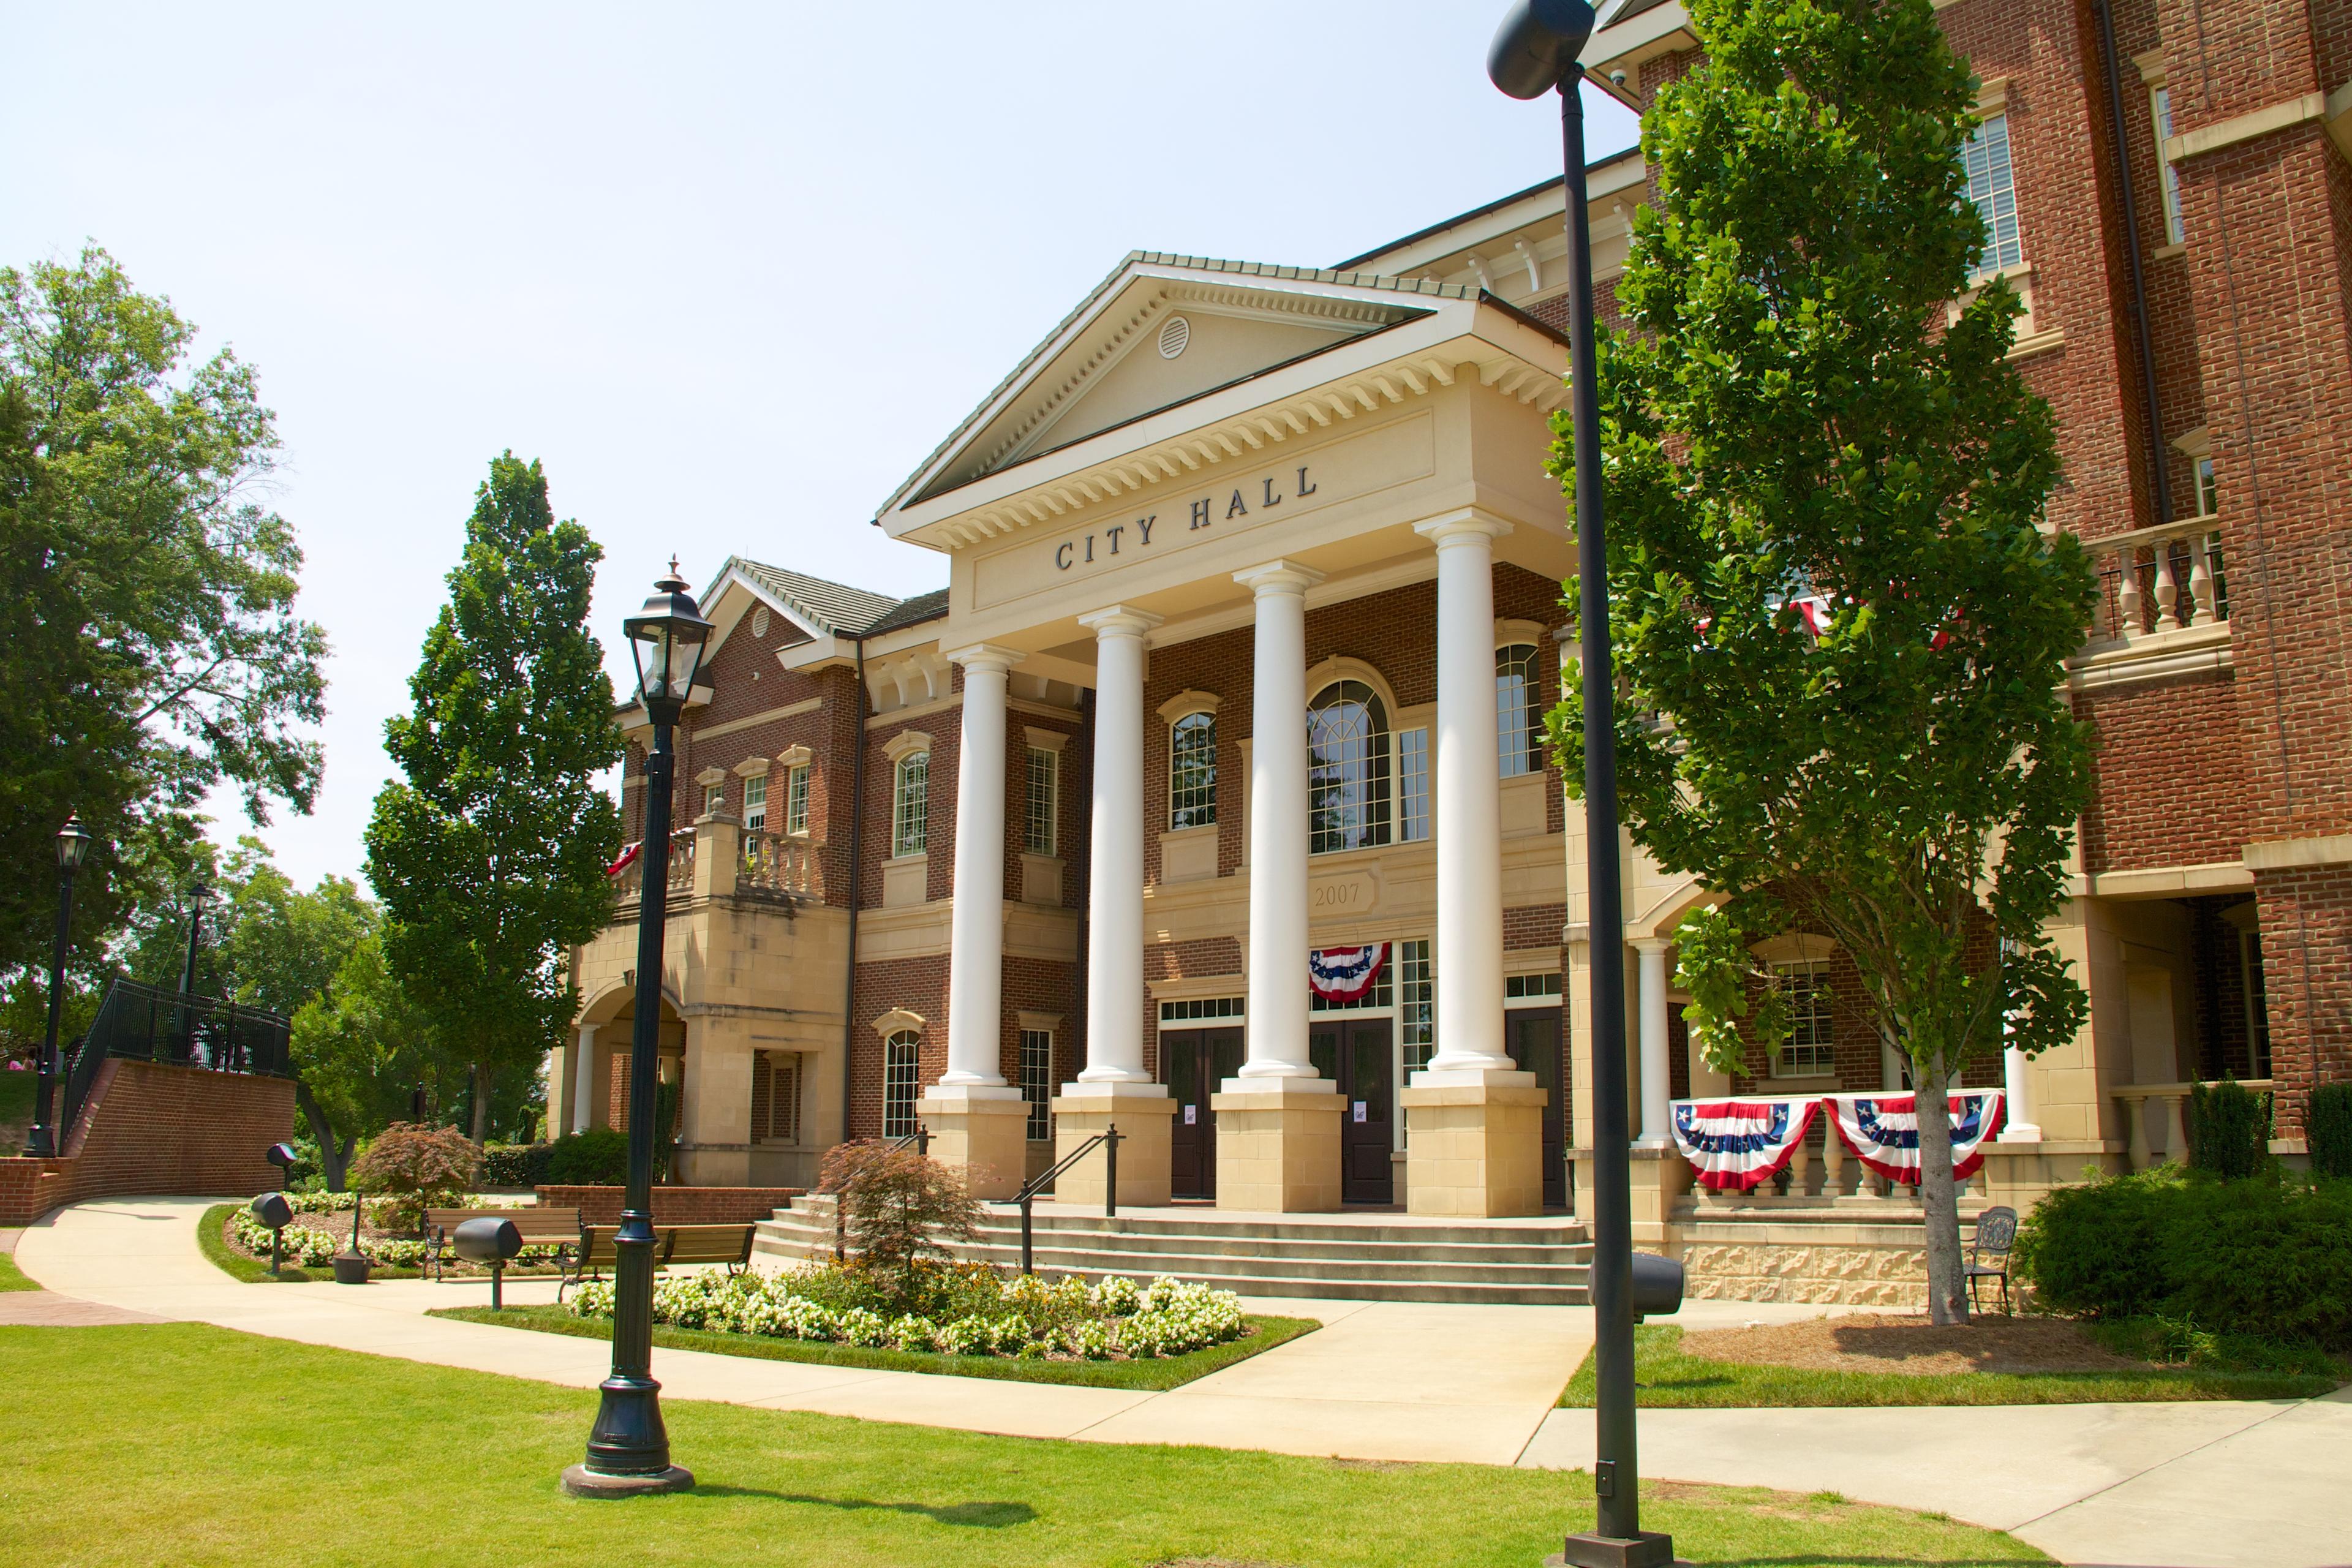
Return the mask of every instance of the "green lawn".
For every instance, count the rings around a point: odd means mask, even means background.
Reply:
[[[777,1337],[654,1326],[653,1343],[663,1347],[793,1362],[1018,1381],[1146,1390],[1170,1389],[1282,1344],[1320,1326],[1316,1319],[1251,1317],[1252,1332],[1243,1339],[1177,1357],[1120,1362],[1027,1362],[1002,1357],[950,1355],[815,1342]],[[610,1321],[577,1318],[563,1307],[513,1307],[495,1313],[486,1308],[463,1307],[436,1310],[428,1315],[603,1340],[610,1339]]]
[[[85,1329],[0,1328],[0,1364],[39,1396],[0,1408],[0,1440],[15,1458],[0,1474],[11,1561],[84,1565],[213,1564],[787,1564],[827,1568],[1140,1568],[1183,1562],[1294,1568],[1528,1568],[1593,1519],[1589,1479],[1498,1467],[1360,1464],[1220,1450],[1049,1442],[675,1400],[665,1407],[676,1458],[698,1474],[691,1495],[593,1503],[562,1496],[557,1474],[580,1457],[596,1398],[591,1392],[323,1349],[190,1324]],[[1910,1512],[1758,1491],[1663,1488],[1643,1516],[1693,1562],[1897,1565],[2047,1561],[2004,1535]]]
[[[31,1290],[40,1289],[36,1283],[25,1276],[7,1254],[0,1253],[0,1292]]]
[[[0,1069],[0,1128],[29,1125],[38,1074],[29,1070],[13,1071]],[[6,1152],[15,1154],[18,1150],[11,1149]]]
[[[2340,1379],[2311,1373],[2169,1368],[2090,1373],[1965,1373],[1937,1375],[1820,1371],[1716,1361],[1682,1353],[1682,1328],[1671,1325],[1644,1325],[1636,1329],[1637,1405],[1648,1408],[1989,1405],[2017,1405],[2306,1397],[2333,1390]],[[1590,1354],[1561,1396],[1562,1406],[1583,1408],[1593,1403],[1594,1368]]]

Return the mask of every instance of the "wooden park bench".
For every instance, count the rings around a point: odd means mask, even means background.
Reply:
[[[721,1264],[730,1275],[749,1267],[757,1228],[751,1224],[692,1224],[655,1226],[655,1268],[659,1268],[674,1264]],[[616,1261],[615,1226],[585,1226],[581,1228],[578,1249],[572,1258],[568,1277],[559,1286],[559,1302],[569,1286],[596,1275]]]
[[[463,1222],[477,1218],[506,1219],[514,1223],[525,1246],[551,1245],[577,1251],[583,1238],[581,1214],[577,1207],[531,1206],[427,1209],[425,1220],[426,1258],[425,1271],[432,1279],[441,1279],[443,1263],[451,1253],[456,1230]],[[567,1260],[560,1251],[557,1259],[561,1274]]]

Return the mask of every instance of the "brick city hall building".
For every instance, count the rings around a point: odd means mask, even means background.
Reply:
[[[1705,888],[1661,873],[1628,845],[1625,929],[1595,933],[1583,914],[1583,817],[1540,745],[1541,716],[1559,694],[1570,521],[1544,465],[1566,365],[1561,186],[1551,182],[1322,270],[1139,252],[1126,258],[916,469],[876,520],[892,538],[946,558],[948,587],[903,603],[758,563],[786,549],[747,537],[703,599],[720,632],[678,739],[681,811],[665,978],[664,1072],[683,1074],[682,1171],[694,1183],[805,1184],[834,1142],[913,1129],[999,1197],[1074,1141],[1117,1121],[1123,1203],[1194,1196],[1252,1212],[1397,1204],[1417,1214],[1496,1216],[1572,1204],[1590,1122],[1584,978],[1596,962],[1625,966],[1635,1112],[1643,1239],[1738,1269],[1738,1226],[1839,1212],[1860,1247],[1872,1192],[1831,1142],[1780,1198],[1710,1212],[1664,1138],[1668,1100],[1700,1093],[1790,1095],[1899,1087],[1900,1066],[1843,1001],[1835,944],[1795,935],[1762,955],[1791,971],[1799,1032],[1729,1081],[1690,1055],[1674,987],[1673,931]],[[1969,180],[1990,231],[1982,264],[2024,297],[2014,357],[2059,416],[2064,474],[2048,516],[2085,541],[2105,591],[2061,696],[2098,730],[2097,785],[2054,936],[2092,998],[2089,1022],[2069,1046],[1983,1069],[2009,1104],[1978,1185],[1988,1200],[2181,1152],[2187,1086],[2228,1073],[2274,1087],[2276,1148],[2296,1156],[2308,1088],[2352,1073],[2352,733],[2346,716],[2347,456],[2352,456],[2352,2],[2116,0],[2110,48],[2096,7],[2069,0],[1956,0],[1939,16],[1982,84]],[[613,928],[578,953],[579,1036],[550,1068],[558,1127],[611,1121],[631,1014],[635,895],[625,876]],[[1680,5],[1632,0],[1592,40],[1592,79],[1637,109],[1696,58]],[[1589,171],[1603,318],[1649,171],[1632,150]],[[1062,1195],[1100,1196],[1101,1175],[1079,1172]]]

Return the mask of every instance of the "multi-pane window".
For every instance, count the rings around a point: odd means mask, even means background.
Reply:
[[[755,775],[745,778],[743,821],[746,828],[752,831],[764,831],[766,825],[766,801],[767,781],[764,775]]]
[[[925,853],[927,843],[927,806],[929,752],[912,752],[897,762],[894,776],[891,852],[894,858]]]
[[[2268,1016],[2266,985],[2260,933],[2255,930],[2241,933],[2241,953],[2252,1071],[2253,1077],[2265,1079],[2272,1076],[2271,1030]]]
[[[723,784],[706,785],[703,794],[702,815],[710,816],[724,811],[725,795]]]
[[[1399,731],[1396,738],[1397,778],[1397,839],[1401,842],[1414,842],[1427,839],[1431,833],[1430,732],[1425,726]]]
[[[1775,964],[1780,991],[1787,1003],[1790,1032],[1774,1058],[1771,1075],[1780,1078],[1827,1077],[1834,1072],[1832,1023],[1826,965],[1816,961],[1798,961]]]
[[[919,1037],[914,1030],[903,1030],[889,1036],[885,1044],[883,1136],[901,1137],[916,1130],[916,1106],[919,1090]]]
[[[1561,976],[1557,971],[1549,973],[1510,975],[1506,977],[1506,1002],[1556,1000],[1561,995]]]
[[[1434,981],[1428,938],[1407,940],[1397,944],[1399,1031],[1403,1071],[1408,1075],[1423,1069],[1435,1049],[1433,1016]]]
[[[1053,1036],[1050,1030],[1024,1029],[1020,1033],[1020,1088],[1027,1108],[1026,1138],[1033,1142],[1049,1141],[1053,1136],[1050,1105],[1053,1067]]]
[[[2017,266],[2022,262],[2021,239],[2017,214],[2009,136],[2005,113],[1986,118],[1962,148],[1969,197],[1987,224],[1987,242],[1977,267],[1980,274]]]
[[[1390,750],[1385,710],[1377,694],[1364,682],[1350,679],[1333,683],[1318,695],[1307,714],[1308,746],[1309,850],[1316,854],[1374,847],[1390,843]]]
[[[2156,137],[2159,178],[2164,202],[2167,244],[2181,244],[2186,237],[2178,171],[2165,152],[2165,144],[2173,133],[2168,86],[2159,86],[2151,89],[2151,108]]]
[[[1542,717],[1539,706],[1537,647],[1521,644],[1498,648],[1496,655],[1496,679],[1499,767],[1502,777],[1520,776],[1536,771],[1539,755]]]
[[[1057,855],[1058,774],[1059,752],[1048,748],[1032,746],[1027,751],[1027,809],[1024,847],[1029,854],[1049,857]]]
[[[2218,512],[2218,490],[2213,459],[2208,456],[2194,458],[2197,516],[2211,516]]]
[[[1245,1002],[1242,996],[1208,997],[1161,1001],[1158,1015],[1162,1025],[1217,1020],[1242,1021],[1245,1016]]]
[[[1171,728],[1170,828],[1179,829],[1213,825],[1216,820],[1216,747],[1214,714],[1199,710],[1179,718]]]
[[[805,763],[791,767],[786,773],[784,829],[789,835],[806,835],[810,826],[810,766]]]

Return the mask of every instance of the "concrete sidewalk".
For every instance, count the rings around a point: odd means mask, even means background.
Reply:
[[[1652,1411],[1642,1415],[1643,1473],[1652,1479],[1761,1486],[1947,1513],[2011,1531],[2068,1563],[2160,1568],[2341,1568],[2352,1560],[2352,1391],[2317,1401],[1878,1409]],[[656,1349],[654,1367],[667,1395],[1024,1436],[1112,1442],[1194,1444],[1353,1458],[1589,1468],[1592,1458],[1592,1413],[1555,1409],[1554,1401],[1591,1343],[1588,1310],[1256,1299],[1251,1310],[1320,1319],[1319,1331],[1172,1391],[1143,1393],[858,1370]],[[392,1280],[358,1290],[327,1284],[239,1285],[213,1267],[195,1247],[194,1225],[206,1199],[94,1202],[60,1212],[24,1233],[16,1256],[25,1272],[58,1296],[115,1309],[380,1354],[592,1388],[607,1371],[604,1343],[427,1318],[428,1308],[487,1303],[488,1285]],[[1819,1308],[1694,1300],[1676,1321],[1695,1326],[1815,1317]],[[515,1302],[551,1300],[554,1282],[534,1279],[508,1288]]]

